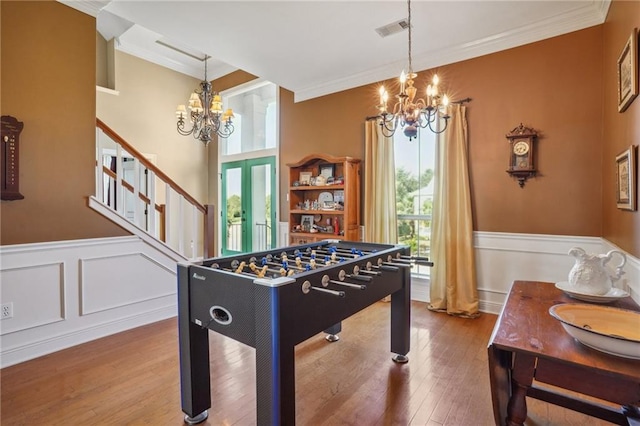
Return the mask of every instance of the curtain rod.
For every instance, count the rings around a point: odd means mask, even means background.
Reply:
[[[473,101],[472,100],[472,98],[468,97],[460,100],[454,101],[449,102],[452,104],[461,104],[469,102]],[[379,118],[379,116],[368,116],[367,118],[366,116],[366,121],[370,121],[375,120]]]

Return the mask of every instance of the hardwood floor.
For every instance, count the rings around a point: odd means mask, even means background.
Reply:
[[[296,416],[298,425],[494,425],[491,403],[486,348],[497,316],[483,313],[479,319],[462,319],[428,311],[424,303],[412,302],[411,350],[408,364],[399,365],[392,362],[389,350],[389,303],[380,302],[344,321],[340,342],[329,343],[319,334],[296,347]],[[1,370],[1,397],[0,418],[2,425],[183,425],[183,415],[180,409],[177,322],[174,318],[81,345]],[[212,393],[213,405],[206,425],[255,425],[255,378],[253,349],[211,332]],[[528,425],[591,425],[608,424],[586,416],[530,399]]]

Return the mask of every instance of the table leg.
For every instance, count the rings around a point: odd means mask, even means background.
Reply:
[[[502,425],[507,417],[507,405],[509,400],[511,387],[510,374],[510,370],[512,363],[512,353],[507,351],[501,350],[491,344],[488,348],[488,358],[490,382],[492,400],[493,406],[494,420],[496,425]]]
[[[255,294],[255,313],[256,339],[255,343],[256,355],[256,383],[257,425],[295,425],[295,375],[294,344],[283,338],[283,325],[281,320],[279,295],[278,288],[258,285]]]
[[[341,322],[340,322],[323,331],[327,334],[325,337],[326,340],[330,342],[335,342],[339,340],[339,335],[338,335],[341,331]]]
[[[211,406],[209,351],[208,329],[199,326],[190,321],[189,279],[187,266],[178,265],[178,320],[181,391],[181,403],[182,411],[186,414],[185,421],[191,424],[199,423],[205,420],[208,415],[207,411]]]
[[[403,282],[402,289],[391,294],[391,352],[397,354],[393,359],[395,362],[402,363],[408,362],[408,357],[406,356],[410,349],[410,324],[411,296],[410,285],[411,281],[410,272],[410,268],[400,268],[399,273],[403,274],[402,278]]]
[[[527,417],[527,412],[526,397],[528,390],[532,384],[535,368],[536,357],[525,354],[519,353],[514,355],[514,362],[511,380],[511,396],[507,408],[507,413],[506,424],[509,426],[522,426]]]

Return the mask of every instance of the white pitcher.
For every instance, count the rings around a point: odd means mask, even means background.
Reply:
[[[572,256],[576,259],[573,267],[569,273],[569,283],[577,292],[596,295],[604,295],[608,293],[616,281],[620,279],[624,272],[622,269],[626,263],[626,254],[617,250],[612,250],[605,254],[599,254],[597,255],[587,254],[582,248],[574,247],[569,250],[568,254]],[[611,259],[614,254],[618,254],[622,259],[619,265],[616,266],[615,275],[611,275],[606,265]]]

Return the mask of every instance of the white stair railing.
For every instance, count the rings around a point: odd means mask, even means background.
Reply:
[[[133,224],[142,231],[167,245],[188,259],[195,260],[214,256],[214,209],[212,205],[202,205],[158,168],[152,162],[97,118],[96,133],[96,199],[113,211]]]

